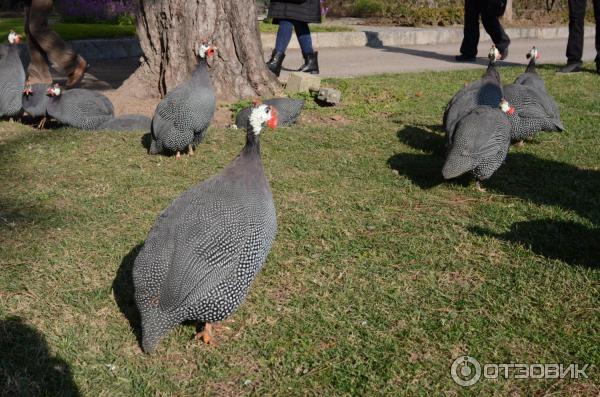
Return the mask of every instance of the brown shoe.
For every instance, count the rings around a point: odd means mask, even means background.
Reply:
[[[88,65],[84,58],[78,55],[78,62],[76,68],[68,75],[68,79],[65,85],[70,88],[80,83],[83,79],[85,73],[88,67]]]

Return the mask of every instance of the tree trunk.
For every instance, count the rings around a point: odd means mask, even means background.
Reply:
[[[218,98],[225,100],[273,93],[281,88],[275,77],[265,66],[254,0],[136,0],[137,10],[137,32],[144,55],[141,60],[141,65],[120,89],[130,95],[144,96],[153,95],[162,97],[176,86],[189,78],[197,62],[195,52],[200,42],[205,41],[218,48],[215,58],[209,63],[211,78]]]

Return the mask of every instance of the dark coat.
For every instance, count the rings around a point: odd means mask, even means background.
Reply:
[[[275,0],[271,0],[268,12],[268,17],[273,19],[273,23],[277,23],[279,19],[289,19],[301,21],[309,23],[320,23],[321,19],[320,4],[319,0]]]

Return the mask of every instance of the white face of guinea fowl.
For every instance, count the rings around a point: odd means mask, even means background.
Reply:
[[[204,43],[198,47],[197,53],[200,58],[205,59],[208,57],[213,56],[217,48]]]
[[[502,111],[503,112],[509,115],[511,115],[513,114],[515,110],[514,107],[510,106],[510,105],[506,99],[502,99],[500,102],[499,106]]]
[[[538,51],[535,46],[534,46],[527,55],[526,58],[529,59],[535,59],[535,60],[539,59],[540,55]]]
[[[58,84],[55,84],[55,85],[49,88],[48,89],[47,91],[48,95],[55,97],[60,96],[62,91]]]
[[[501,56],[499,51],[493,44],[488,54],[488,58],[492,63],[500,59],[500,55]]]
[[[21,36],[16,33],[17,32],[11,31],[10,32],[8,36],[8,42],[11,44],[19,44],[21,40]]]
[[[275,129],[278,123],[277,113],[276,109],[267,105],[261,104],[254,107],[252,110],[250,117],[250,124],[253,128],[254,134],[257,135],[261,133],[262,127],[266,124],[270,128]]]

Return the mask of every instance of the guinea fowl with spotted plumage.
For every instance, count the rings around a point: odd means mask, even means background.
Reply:
[[[50,97],[47,106],[47,114],[61,123],[73,127],[86,130],[95,130],[104,123],[114,118],[114,107],[108,98],[99,92],[85,89],[72,89],[64,91],[57,83],[46,91]]]
[[[208,72],[207,58],[213,56],[216,48],[203,43],[197,50],[198,64],[190,80],[183,83],[167,94],[156,108],[152,122],[150,154],[158,154],[166,151],[176,153],[176,157],[180,158],[180,152],[188,148],[188,154],[192,155],[195,147],[203,141],[205,133],[211,122],[215,111],[216,105],[214,90]]]
[[[23,92],[22,103],[24,111],[31,117],[39,120],[37,127],[39,129],[43,129],[47,121],[47,108],[49,100],[48,91],[48,84],[27,84]]]
[[[278,127],[285,127],[295,124],[303,108],[305,101],[301,99],[283,98],[273,98],[264,100],[264,104],[274,107],[278,113]],[[251,106],[241,109],[236,116],[235,127],[242,129],[247,129],[248,127],[249,116],[252,110]]]
[[[8,37],[9,44],[0,60],[0,118],[13,118],[22,115],[22,98],[25,82],[25,72],[18,51],[18,45],[21,40],[21,36],[10,30]]]
[[[265,261],[276,235],[276,213],[271,191],[260,158],[260,133],[264,125],[275,128],[277,124],[277,111],[263,103],[254,107],[246,135],[246,143],[240,154],[218,174],[186,191],[161,213],[150,231],[145,243],[134,264],[133,273],[135,300],[141,316],[142,328],[142,349],[148,353],[153,352],[162,336],[183,321],[192,320],[198,323],[198,333],[195,338],[212,344],[211,324],[225,319],[242,303],[253,280]]]
[[[495,66],[496,62],[501,56],[497,48],[493,45],[488,54],[489,63],[486,71],[482,78],[474,82],[467,85],[454,95],[447,105],[443,117],[443,126],[446,132],[446,144],[448,145],[452,139],[452,135],[460,119],[469,113],[478,106],[486,105],[494,108],[498,107],[503,94],[500,76]]]
[[[134,114],[129,114],[116,117],[107,121],[100,125],[97,129],[99,131],[149,131],[151,127],[151,119],[146,116]]]
[[[510,132],[511,126],[506,113],[510,112],[511,108],[506,101],[502,101],[498,108],[487,106],[478,106],[458,121],[451,141],[442,173],[445,179],[451,179],[471,171],[476,179],[476,189],[483,191],[480,182],[489,178],[503,163],[507,155],[510,144]]]

